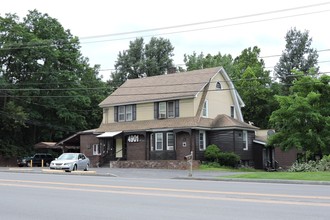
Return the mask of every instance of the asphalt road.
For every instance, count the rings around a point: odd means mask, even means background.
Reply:
[[[330,207],[330,185],[322,185],[244,182],[170,179],[166,178],[124,177],[101,175],[77,175],[69,174],[65,175],[45,174],[34,172],[0,172],[0,219],[16,220],[21,219],[45,219],[49,220],[56,219],[146,219],[250,219],[284,220],[288,219],[292,220],[329,219],[328,211]]]

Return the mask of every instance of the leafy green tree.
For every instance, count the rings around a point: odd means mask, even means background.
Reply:
[[[265,65],[263,60],[259,58],[260,56],[260,48],[256,47],[244,49],[240,55],[235,58],[233,66],[234,66],[234,70],[231,76],[236,88],[241,96],[246,105],[242,110],[243,115],[245,120],[253,122],[255,126],[263,128],[267,128],[269,118],[273,110],[277,108],[276,102],[273,97],[274,95],[272,88],[272,81],[268,71],[265,70]]]
[[[263,128],[268,128],[268,121],[271,114],[273,105],[270,103],[273,97],[271,89],[262,84],[262,82],[256,77],[255,73],[252,68],[248,67],[243,74],[241,78],[237,83],[237,88],[246,106],[242,108],[242,112],[246,121],[253,122],[254,125]]]
[[[77,131],[94,128],[99,125],[101,114],[97,104],[106,97],[106,83],[98,76],[99,66],[90,67],[88,59],[82,56],[78,38],[72,35],[69,30],[65,30],[57,20],[34,9],[21,21],[16,15],[8,14],[4,17],[0,17],[0,42],[2,42],[0,52],[0,75],[6,84],[2,90],[4,103],[14,103],[14,106],[21,106],[22,113],[27,112],[26,121],[20,127],[21,133],[14,142],[8,141],[11,137],[1,135],[1,140],[6,143],[10,142],[10,146],[31,146],[40,141],[57,141]]]
[[[112,79],[109,83],[113,85],[114,89],[117,88],[128,79],[137,78],[148,76],[161,75],[166,73],[168,69],[173,67],[173,59],[171,58],[174,54],[173,53],[174,48],[171,44],[169,40],[162,38],[157,38],[153,37],[148,44],[145,44],[143,38],[138,38],[134,41],[130,41],[129,49],[119,52],[117,60],[115,66],[116,71],[111,74]]]
[[[161,38],[157,38],[153,37],[148,44],[145,45],[145,74],[148,76],[152,76],[165,74],[170,68],[173,68],[173,61],[171,57],[175,56],[174,55],[173,52],[174,48],[168,39]]]
[[[286,43],[285,50],[283,51],[278,63],[275,66],[274,70],[281,83],[284,84],[284,94],[288,94],[288,88],[291,86],[295,76],[293,73],[293,70],[300,71],[307,74],[312,67],[317,72],[319,68],[317,64],[318,62],[318,54],[316,49],[311,48],[312,38],[309,37],[309,32],[307,31],[302,32],[294,28],[290,29],[285,36]]]
[[[289,96],[276,96],[277,101],[279,102],[280,108],[272,113],[270,120],[271,123],[276,130],[275,134],[271,136],[268,144],[278,146],[285,150],[294,148],[314,154],[322,155],[330,153],[329,143],[330,139],[330,96],[329,98],[330,90],[330,77],[325,75],[318,78],[314,76],[304,76],[304,72],[295,73],[296,80],[294,82]]]
[[[198,56],[195,51],[192,55],[190,55],[184,54],[184,60],[187,71],[195,70],[214,67],[223,66],[226,71],[229,75],[233,72],[233,59],[231,55],[229,54],[222,55],[220,52],[217,54],[213,56],[211,54],[207,54],[205,57],[203,53],[200,53]]]

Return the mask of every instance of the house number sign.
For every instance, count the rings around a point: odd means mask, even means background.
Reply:
[[[128,138],[128,142],[139,142],[139,135],[129,135]]]

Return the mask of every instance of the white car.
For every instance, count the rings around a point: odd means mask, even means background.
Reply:
[[[87,171],[89,170],[90,162],[89,158],[88,158],[82,153],[63,153],[61,156],[51,162],[49,167],[52,169],[64,170],[68,172],[72,171],[81,170]]]

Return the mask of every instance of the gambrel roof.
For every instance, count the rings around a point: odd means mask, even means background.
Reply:
[[[219,73],[223,75],[228,84],[232,94],[238,102],[237,104],[242,107],[244,104],[242,100],[236,91],[232,83],[224,69],[221,67],[214,67],[216,68],[211,68],[191,71],[143,78],[135,79],[129,79],[121,86],[103,101],[98,105],[101,107],[107,107],[111,106],[133,104],[168,100],[192,98],[196,97],[199,92],[203,90],[203,89],[215,75]]]

